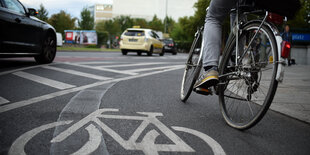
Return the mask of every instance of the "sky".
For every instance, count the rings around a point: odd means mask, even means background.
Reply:
[[[66,11],[67,13],[71,14],[72,17],[76,17],[78,18],[80,17],[80,13],[83,8],[83,7],[95,5],[93,4],[112,4],[112,0],[20,0],[23,4],[30,8],[34,8],[38,10],[41,3],[45,7],[49,14],[48,13],[49,18],[52,14],[59,13],[61,9],[62,10]]]

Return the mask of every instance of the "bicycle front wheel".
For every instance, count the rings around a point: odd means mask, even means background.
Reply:
[[[182,101],[185,102],[186,102],[190,95],[193,89],[193,87],[200,73],[202,63],[199,61],[200,54],[201,52],[202,38],[202,34],[203,30],[201,28],[196,34],[196,36],[192,44],[191,49],[190,49],[183,76],[181,88],[181,94],[180,96]]]
[[[243,28],[242,33],[239,37],[238,54],[238,62],[236,66],[236,55],[236,46],[235,37],[233,38],[225,52],[219,68],[220,78],[220,82],[218,86],[219,90],[219,100],[222,114],[227,124],[234,128],[242,130],[248,129],[252,127],[260,121],[268,110],[276,91],[278,82],[276,80],[276,76],[278,64],[278,55],[275,37],[271,31],[267,26],[263,25],[259,32],[258,29],[260,24],[259,22],[248,24]]]

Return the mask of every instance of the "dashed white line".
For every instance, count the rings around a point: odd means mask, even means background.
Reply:
[[[98,67],[92,66],[83,65],[70,63],[63,63],[65,64],[79,67],[91,69],[110,72],[121,74],[132,75],[137,75],[137,73],[128,72],[124,71],[111,69]]]
[[[10,102],[6,99],[0,96],[0,105],[5,104]]]
[[[81,72],[73,70],[60,68],[49,66],[43,66],[45,67],[41,67],[43,68],[52,70],[66,73],[75,75],[80,76],[81,76],[94,79],[99,80],[109,80],[113,78],[111,78],[105,77],[92,74]]]
[[[20,71],[21,72],[12,73],[15,75],[32,81],[45,85],[58,89],[62,90],[72,88],[77,86],[72,85],[57,81],[42,77],[28,73]]]

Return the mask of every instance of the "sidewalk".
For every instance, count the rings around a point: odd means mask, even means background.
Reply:
[[[278,88],[274,99],[272,104],[270,108],[275,111],[279,112],[305,122],[310,123],[310,66],[298,65],[294,65],[289,67],[287,65],[285,68],[285,72],[284,81],[278,85]]]

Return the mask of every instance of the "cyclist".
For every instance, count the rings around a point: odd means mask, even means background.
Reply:
[[[231,9],[236,6],[237,0],[211,0],[208,12],[206,16],[203,35],[203,41],[204,39],[203,45],[204,45],[202,50],[203,56],[203,66],[204,70],[202,74],[195,84],[194,87],[195,89],[200,88],[203,90],[215,85],[218,83],[218,68],[220,53],[222,26],[222,22]]]

